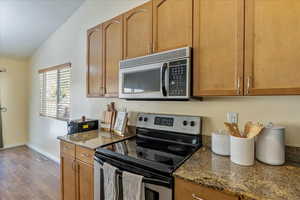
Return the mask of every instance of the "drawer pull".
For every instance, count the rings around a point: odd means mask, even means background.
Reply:
[[[199,197],[195,194],[193,193],[192,195],[193,199],[200,200],[205,200]]]
[[[84,157],[89,157],[89,154],[85,153],[81,153],[81,156]]]
[[[64,146],[65,151],[66,150],[70,150],[72,148],[69,146]]]

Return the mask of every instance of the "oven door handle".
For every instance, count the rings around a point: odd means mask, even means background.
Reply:
[[[94,156],[94,160],[98,162],[99,164],[103,166],[104,162],[102,160],[96,156]]]
[[[166,97],[167,95],[166,80],[166,72],[168,67],[168,63],[164,63],[161,69],[161,91],[163,96]]]
[[[169,187],[170,183],[170,182],[162,180],[152,178],[144,177],[143,178],[143,182],[146,183],[151,184],[164,186]],[[101,165],[101,169],[104,163],[104,161],[103,161],[99,158],[95,156],[94,155],[94,160],[100,164]],[[120,176],[121,177],[123,171],[119,169],[117,169],[117,172]]]

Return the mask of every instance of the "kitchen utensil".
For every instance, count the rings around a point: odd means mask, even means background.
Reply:
[[[271,123],[264,128],[264,129],[261,134],[257,137],[256,144],[256,157],[259,161],[272,165],[281,165],[285,163],[285,127],[275,126]]]
[[[264,127],[263,125],[259,123],[247,122],[245,126],[245,128],[244,133],[247,138],[253,138],[258,135],[260,134]]]
[[[246,166],[250,166],[254,164],[254,152],[255,142],[254,138],[244,138],[232,136],[230,136],[230,142],[231,160],[232,162],[241,165]]]
[[[117,111],[116,111],[114,102],[111,102],[111,103],[107,105],[107,111],[104,111],[104,119],[102,123],[101,124],[101,128],[104,130],[108,131],[112,131],[113,127],[115,123],[115,119]]]
[[[231,135],[237,137],[243,137],[239,130],[238,125],[234,123],[229,123],[225,122],[225,124],[224,122],[225,126],[228,130]]]
[[[228,133],[224,131],[218,131],[220,132],[216,132],[212,133],[212,151],[216,154],[224,156],[230,156],[230,135],[228,135]]]

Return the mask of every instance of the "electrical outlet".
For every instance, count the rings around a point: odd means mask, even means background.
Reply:
[[[228,112],[227,115],[227,122],[230,123],[236,123],[237,125],[238,121],[238,113],[234,112]]]

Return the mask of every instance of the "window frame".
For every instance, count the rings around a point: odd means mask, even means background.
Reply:
[[[68,68],[71,70],[72,66],[73,65],[69,62],[70,63],[65,63],[60,65],[49,67],[39,70],[38,71],[39,76],[42,74],[43,76],[43,85],[42,87],[40,83],[39,85],[40,95],[39,94],[40,101],[39,106],[40,104],[39,113],[40,117],[45,117],[54,119],[62,121],[69,121],[70,117],[69,115],[69,118],[65,118],[59,117],[59,109],[60,99],[59,101],[61,91],[60,82],[60,70],[62,70]],[[57,78],[56,82],[56,117],[51,116],[44,114],[43,115],[42,109],[47,109],[42,107],[44,107],[41,102],[45,103],[47,100],[46,94],[47,92],[46,84],[47,80],[46,77],[46,73],[52,71],[57,71],[56,78]],[[71,89],[71,82],[72,74],[70,74],[70,91]],[[69,97],[71,100],[71,90],[70,93],[70,97]],[[39,78],[39,80],[41,84],[40,77]],[[70,116],[70,112],[69,110],[69,114]],[[70,101],[69,106],[71,103]],[[42,92],[40,91],[43,90]]]

